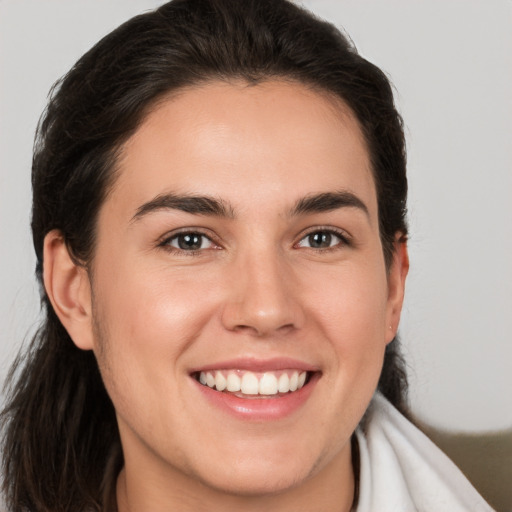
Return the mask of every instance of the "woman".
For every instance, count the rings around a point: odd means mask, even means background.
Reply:
[[[4,414],[4,488],[10,510],[360,510],[491,510],[457,471],[406,419],[406,382],[396,338],[408,268],[407,246],[405,153],[402,128],[387,79],[380,70],[362,58],[335,28],[286,1],[175,0],[118,28],[87,53],[61,82],[40,125],[33,167],[33,237],[47,318],[23,361]]]

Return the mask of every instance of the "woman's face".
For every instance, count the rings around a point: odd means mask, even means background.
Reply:
[[[350,466],[350,439],[377,386],[386,344],[394,337],[403,293],[403,265],[397,257],[387,274],[379,234],[376,193],[365,143],[352,113],[343,104],[300,85],[275,81],[252,86],[241,83],[214,83],[186,90],[156,106],[122,150],[116,184],[100,210],[92,283],[93,343],[74,338],[82,348],[94,348],[107,389],[116,408],[126,464],[126,478],[145,478],[165,486],[172,482],[201,482],[213,488],[245,495],[285,490],[329,471],[347,471]]]

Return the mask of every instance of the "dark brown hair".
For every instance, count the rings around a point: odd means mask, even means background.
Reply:
[[[367,142],[377,191],[381,241],[386,261],[390,264],[397,232],[406,237],[405,209],[407,189],[404,139],[401,119],[395,108],[390,83],[382,71],[359,55],[352,44],[336,28],[286,0],[173,0],[154,11],[133,18],[105,37],[78,61],[71,71],[56,85],[37,131],[32,172],[33,196],[32,230],[45,319],[29,348],[18,357],[10,373],[6,407],[2,413],[4,489],[8,508],[11,512],[113,510],[112,491],[123,460],[113,405],[105,391],[93,353],[78,350],[52,309],[42,283],[44,236],[53,229],[60,230],[74,259],[87,267],[93,257],[97,213],[116,177],[116,157],[120,147],[141,123],[144,117],[160,98],[183,87],[213,80],[243,80],[252,85],[272,78],[295,81],[342,99],[355,113]],[[400,410],[405,410],[406,378],[396,339],[387,348],[379,388]]]

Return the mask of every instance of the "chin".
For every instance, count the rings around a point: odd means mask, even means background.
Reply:
[[[288,467],[286,470],[281,467],[274,467],[264,460],[261,464],[251,465],[247,465],[243,464],[242,467],[235,465],[226,468],[226,471],[219,471],[214,475],[210,475],[206,478],[202,479],[204,484],[213,489],[224,494],[247,497],[259,497],[284,493],[307,481],[311,473],[303,468],[292,470]]]
[[[323,455],[325,453],[321,446],[308,443],[305,434],[300,442],[295,439],[293,443],[280,439],[278,443],[272,443],[267,440],[263,443],[242,443],[219,451],[209,460],[202,458],[200,471],[195,474],[205,485],[222,493],[240,496],[252,497],[281,494],[300,486],[312,479],[330,463]],[[218,462],[219,457],[223,462]]]

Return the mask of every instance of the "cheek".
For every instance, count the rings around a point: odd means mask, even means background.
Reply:
[[[205,303],[200,301],[196,288],[176,279],[165,278],[165,272],[124,272],[118,267],[102,284],[95,296],[95,323],[96,355],[104,383],[120,417],[132,425],[144,425],[149,410],[158,415],[166,415],[165,407],[166,401],[162,402],[162,396],[168,396],[170,389],[179,389],[176,385],[182,371],[181,356],[202,328],[203,319],[194,305],[201,304],[206,309]]]
[[[330,346],[332,353],[331,364],[334,371],[329,373],[333,385],[339,385],[343,396],[346,390],[362,387],[366,390],[375,386],[380,374],[386,342],[387,281],[385,271],[378,263],[374,265],[356,266],[325,275],[320,283],[317,279],[316,292],[311,292],[307,301],[310,307],[308,316],[322,332],[323,337]]]
[[[185,277],[162,266],[138,269],[136,265],[124,263],[118,259],[115,265],[111,262],[103,264],[102,268],[113,269],[103,277],[99,272],[95,279],[102,284],[94,295],[96,315],[95,316],[102,337],[97,344],[106,346],[108,350],[98,350],[98,358],[117,368],[116,376],[126,381],[141,378],[156,385],[162,385],[155,381],[160,374],[154,370],[159,367],[164,367],[163,375],[172,376],[179,371],[180,356],[204,328],[211,319],[215,308],[212,290],[215,290],[214,273],[210,277],[194,273]]]
[[[315,287],[310,287],[307,302],[314,311],[314,315],[321,320],[318,322],[332,333],[340,333],[335,338],[342,338],[349,344],[351,340],[371,343],[377,341],[384,332],[383,328],[385,323],[388,290],[385,270],[378,261],[374,264],[360,265],[350,265],[324,273],[319,281],[319,273],[314,277]]]

